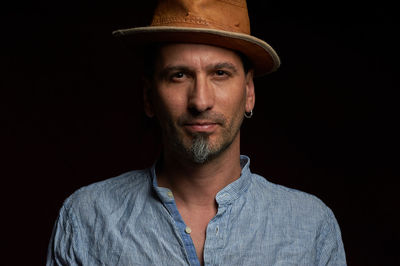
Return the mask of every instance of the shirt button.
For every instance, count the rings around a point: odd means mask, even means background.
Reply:
[[[216,234],[217,235],[219,231],[219,227],[217,226],[215,230]]]
[[[191,228],[190,227],[186,227],[185,230],[186,233],[189,234],[192,232]]]
[[[167,194],[169,198],[173,198],[173,193],[170,191],[168,191]]]

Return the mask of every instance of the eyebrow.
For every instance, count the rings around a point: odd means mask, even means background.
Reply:
[[[213,69],[228,69],[235,74],[239,71],[238,70],[235,65],[231,64],[233,63],[225,62],[223,62],[215,64],[208,68]]]
[[[164,68],[159,72],[159,76],[163,78],[167,77],[169,73],[179,71],[177,72],[182,72],[189,73],[194,71],[189,68],[189,67],[182,65],[178,65],[174,66],[167,66]]]
[[[178,71],[179,72],[191,73],[195,72],[194,69],[189,67],[185,65],[170,65],[172,66],[167,66],[162,69],[159,73],[159,76],[163,78],[167,77],[169,73]],[[208,71],[212,70],[221,69],[229,69],[235,75],[238,71],[237,67],[233,64],[229,62],[221,62],[219,63],[213,64],[206,67]]]

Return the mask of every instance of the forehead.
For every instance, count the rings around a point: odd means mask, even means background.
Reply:
[[[233,64],[239,68],[242,64],[241,59],[237,53],[231,50],[219,47],[209,45],[197,44],[190,44],[180,43],[178,44],[169,44],[161,46],[158,51],[158,56],[157,65],[164,67],[170,65],[182,64],[195,67],[203,67],[218,64],[223,62]]]

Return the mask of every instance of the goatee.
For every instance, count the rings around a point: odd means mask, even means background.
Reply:
[[[188,159],[197,164],[204,164],[219,156],[222,153],[230,146],[237,135],[240,127],[241,121],[233,128],[232,122],[227,124],[227,119],[221,114],[210,112],[206,112],[194,117],[189,114],[185,114],[178,119],[178,126],[176,127],[172,121],[169,122],[168,131],[164,134],[169,137],[169,143],[172,144],[173,149]],[[217,124],[222,128],[214,143],[210,138],[213,133],[199,132],[192,132],[188,135],[190,139],[189,143],[184,143],[184,133],[181,135],[177,129],[178,128],[191,123],[196,120],[201,120],[210,121]]]
[[[200,134],[199,134],[193,137],[192,144],[189,151],[192,156],[193,163],[194,162],[200,164],[204,163],[208,160],[210,156],[211,150],[209,146],[208,135]]]

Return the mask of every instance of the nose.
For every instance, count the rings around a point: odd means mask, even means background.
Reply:
[[[195,114],[201,113],[212,109],[214,105],[215,96],[214,91],[212,86],[209,82],[206,77],[198,76],[195,80],[189,94],[188,107],[191,112]]]

